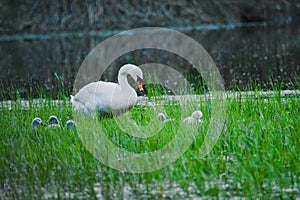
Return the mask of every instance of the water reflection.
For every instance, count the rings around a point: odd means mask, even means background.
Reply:
[[[242,27],[226,30],[191,30],[185,33],[193,38],[201,44],[213,58],[225,80],[226,89],[232,89],[237,86],[244,90],[253,83],[260,84],[262,88],[273,89],[273,82],[284,82],[283,89],[298,88],[298,83],[295,79],[300,76],[300,45],[299,40],[300,30],[299,26],[294,26],[291,24],[280,27],[268,26]],[[72,93],[73,82],[80,65],[91,49],[104,40],[106,37],[90,36],[90,37],[58,38],[43,40],[29,40],[1,41],[0,46],[1,58],[0,63],[1,69],[0,80],[2,87],[3,94],[0,98],[5,99],[12,98],[12,93],[25,97],[29,95],[36,97],[43,93],[56,98],[61,95]],[[195,69],[186,61],[176,55],[161,51],[148,49],[135,51],[121,57],[112,64],[103,75],[100,79],[110,81],[116,81],[117,73],[120,66],[125,63],[134,63],[138,65],[151,62],[156,62],[168,65],[174,68],[186,76],[189,82],[193,84],[195,88],[199,88],[202,84],[201,77]]]

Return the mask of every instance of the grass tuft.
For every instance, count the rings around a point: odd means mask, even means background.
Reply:
[[[105,166],[88,152],[81,141],[76,131],[63,128],[59,129],[47,129],[42,127],[36,130],[31,130],[31,120],[35,117],[40,117],[46,124],[50,115],[57,115],[63,127],[67,119],[72,119],[72,109],[66,97],[62,104],[54,104],[51,99],[43,99],[40,106],[36,106],[33,99],[29,99],[29,110],[23,109],[20,97],[13,103],[10,110],[2,109],[0,113],[0,199],[69,198],[156,198],[164,197],[179,198],[191,198],[199,196],[211,198],[231,198],[235,197],[258,198],[299,198],[300,173],[299,150],[300,144],[300,118],[299,111],[300,99],[297,95],[281,97],[277,95],[271,98],[259,97],[252,95],[242,99],[238,96],[226,99],[227,111],[227,122],[222,134],[212,151],[207,156],[199,157],[196,149],[200,148],[209,125],[211,104],[207,102],[201,102],[196,104],[204,114],[203,121],[200,128],[196,129],[197,138],[184,154],[177,160],[167,167],[157,171],[139,174],[135,174],[120,172]],[[182,116],[181,107],[177,104],[168,102],[161,106],[169,118],[175,118],[178,122],[166,124],[156,135],[146,139],[136,138],[127,134],[119,127],[114,119],[104,119],[98,122],[106,136],[116,145],[129,151],[136,152],[151,152],[161,148],[172,140],[178,132]],[[129,113],[137,124],[148,126],[152,116],[150,106],[136,106]],[[276,91],[280,92],[280,86],[274,85]],[[255,92],[259,92],[261,88],[253,88]]]

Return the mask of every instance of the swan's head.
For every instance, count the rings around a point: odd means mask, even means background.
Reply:
[[[132,64],[126,64],[120,68],[119,73],[119,77],[121,76],[125,76],[130,75],[138,85],[138,89],[141,91],[143,90],[142,83],[143,77],[143,73],[141,69],[137,66]]]
[[[32,125],[32,129],[34,129],[39,126],[43,126],[42,120],[40,118],[36,117],[37,118],[34,118],[31,124]]]
[[[49,124],[58,124],[58,118],[56,116],[52,115],[49,117]]]

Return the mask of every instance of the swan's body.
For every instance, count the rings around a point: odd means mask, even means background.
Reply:
[[[142,90],[141,82],[138,80],[143,78],[143,74],[140,68],[134,65],[130,64],[126,64],[119,69],[118,79],[118,83],[98,81],[99,82],[93,82],[88,84],[79,90],[79,91],[75,96],[71,96],[71,102],[75,110],[90,114],[97,112],[100,116],[107,115],[111,116],[121,114],[125,112],[135,105],[137,100],[137,95],[135,89],[130,86],[127,79],[127,75],[131,75],[133,79],[139,83],[139,89]]]
[[[201,119],[203,115],[202,112],[197,110],[198,111],[194,111],[191,116],[184,119],[183,122],[184,123],[190,124],[195,123],[201,123]]]

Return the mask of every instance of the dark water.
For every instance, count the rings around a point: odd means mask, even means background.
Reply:
[[[249,85],[257,85],[266,89],[273,89],[275,83],[281,83],[282,89],[294,89],[299,87],[300,67],[300,27],[296,24],[287,24],[280,26],[245,26],[228,29],[224,28],[203,30],[190,30],[183,32],[197,41],[205,48],[214,60],[222,75],[225,81],[226,89],[230,90],[237,87],[243,90],[249,89]],[[62,35],[55,35],[55,37],[39,37],[15,38],[0,42],[0,64],[1,99],[15,98],[17,95],[25,98],[29,96],[37,97],[42,94],[56,98],[62,95],[71,94],[75,77],[80,65],[91,50],[102,41],[107,38],[109,34],[100,36],[86,36],[83,34],[76,34],[65,37]],[[125,63],[133,63],[138,65],[152,62],[161,63],[173,67],[181,73],[188,79],[190,83],[194,83],[195,88],[200,87],[201,77],[199,73],[186,61],[178,56],[163,51],[151,49],[139,50],[124,55],[111,64],[101,78],[103,80],[112,81],[116,81],[117,73],[120,66]]]

